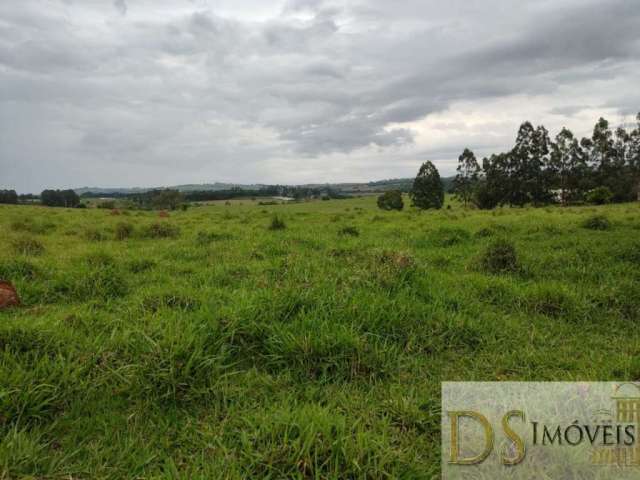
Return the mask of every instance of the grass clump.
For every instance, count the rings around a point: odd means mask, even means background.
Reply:
[[[55,224],[46,222],[36,222],[30,219],[18,219],[11,222],[10,227],[12,231],[34,234],[38,235],[42,235],[50,233],[55,230]]]
[[[168,293],[164,294],[152,295],[145,298],[142,303],[143,309],[155,313],[163,309],[173,309],[185,311],[195,310],[200,305],[199,301],[188,296],[174,293]]]
[[[564,317],[570,317],[576,309],[576,302],[572,295],[568,293],[565,289],[557,285],[541,285],[534,288],[525,294],[524,303],[526,308],[529,312],[555,318]]]
[[[518,258],[516,249],[513,243],[505,239],[498,239],[489,245],[481,257],[480,261],[482,269],[488,273],[495,274],[514,273],[519,270]]]
[[[432,234],[432,238],[434,242],[437,246],[444,247],[448,247],[456,245],[462,243],[470,238],[470,234],[467,230],[460,228],[442,228],[437,230]]]
[[[180,234],[180,228],[167,222],[155,222],[145,228],[143,235],[146,238],[154,239],[171,238],[177,238]]]
[[[595,215],[590,217],[583,221],[582,226],[587,229],[593,230],[597,230],[601,231],[608,230],[611,228],[610,222],[606,216],[602,215]]]
[[[5,279],[12,280],[18,278],[22,278],[30,280],[35,278],[39,272],[39,269],[31,263],[23,259],[13,259],[5,262],[0,262],[0,279]]]
[[[200,246],[206,246],[218,241],[223,241],[230,240],[234,237],[232,235],[225,233],[221,233],[205,231],[199,231],[196,236],[196,244]]]
[[[106,235],[101,231],[95,228],[87,228],[84,233],[84,237],[87,241],[96,242],[102,241],[106,239]]]
[[[347,226],[339,230],[338,234],[341,236],[347,236],[358,237],[360,234],[359,230],[356,227],[352,226]]]
[[[129,238],[133,235],[134,229],[133,225],[125,222],[121,222],[116,225],[115,230],[115,239],[120,241],[125,240]]]
[[[127,269],[132,273],[136,274],[144,272],[150,270],[156,266],[156,262],[149,259],[135,259],[130,261],[127,265]]]
[[[286,225],[283,219],[277,215],[274,215],[272,219],[270,224],[268,228],[273,231],[282,230],[286,229]]]
[[[33,238],[27,237],[23,237],[13,241],[12,245],[14,252],[21,255],[34,256],[40,256],[45,252],[45,248],[43,244],[38,240]]]

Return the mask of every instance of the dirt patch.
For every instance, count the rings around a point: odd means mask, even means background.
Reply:
[[[11,283],[4,281],[0,280],[0,309],[10,308],[11,307],[18,306],[21,304],[20,299],[17,292],[15,288]]]

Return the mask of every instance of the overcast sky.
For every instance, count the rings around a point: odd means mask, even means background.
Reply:
[[[563,125],[580,135],[588,135],[599,115],[607,117],[614,126],[631,120],[640,107],[640,3],[636,0],[284,0],[0,0],[0,186],[35,193],[46,187],[117,186],[154,186],[209,182],[288,183],[359,181],[414,176],[423,160],[433,160],[444,176],[453,173],[459,153],[467,146],[480,156],[508,149],[522,120],[545,124],[554,136]]]

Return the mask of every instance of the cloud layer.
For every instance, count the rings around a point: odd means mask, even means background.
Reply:
[[[526,119],[547,125],[552,131],[565,125],[585,135],[601,114],[618,123],[640,110],[640,6],[625,0],[603,2],[570,0],[480,1],[293,0],[277,2],[257,0],[186,0],[168,3],[149,0],[24,0],[0,3],[0,186],[35,192],[47,187],[95,185],[134,186],[221,181],[279,183],[365,180],[413,175],[422,161],[432,158],[445,174],[453,172],[457,155],[467,146],[482,154],[509,147],[519,123]]]

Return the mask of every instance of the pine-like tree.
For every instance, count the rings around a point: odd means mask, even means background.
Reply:
[[[428,161],[423,163],[414,181],[412,190],[410,194],[413,205],[421,209],[428,209],[433,208],[438,209],[442,208],[444,201],[444,190],[439,173],[437,169],[432,162]]]

